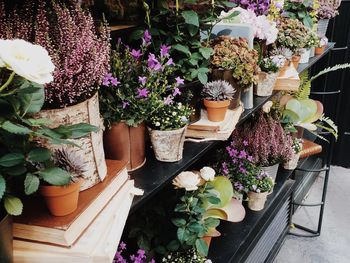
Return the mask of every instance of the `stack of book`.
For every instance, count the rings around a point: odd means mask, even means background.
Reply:
[[[98,262],[112,262],[115,253],[135,194],[141,194],[140,190],[134,188],[134,181],[129,179],[125,162],[107,160],[108,174],[104,181],[93,187],[80,193],[78,208],[74,213],[63,217],[57,217],[50,215],[42,201],[33,198],[28,200],[24,206],[26,210],[21,217],[16,218],[13,226],[15,239],[14,242],[14,258],[16,262],[65,262]]]

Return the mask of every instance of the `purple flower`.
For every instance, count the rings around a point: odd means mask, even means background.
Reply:
[[[173,98],[170,94],[166,99],[165,97],[164,103],[165,105],[169,105],[173,103]]]
[[[248,146],[248,141],[244,140],[243,143],[244,146]]]
[[[162,45],[161,45],[160,49],[160,53],[161,57],[168,57],[169,55],[169,51],[171,48],[170,46]]]
[[[148,57],[148,67],[153,70],[157,71],[161,69],[161,65],[160,63],[157,59],[154,54],[150,53]]]
[[[126,249],[126,245],[122,240],[119,245],[119,249],[121,250],[125,250]]]
[[[110,87],[110,80],[112,77],[112,73],[108,73],[104,78],[103,81],[102,85],[103,83],[103,85],[108,87],[109,85]]]
[[[169,58],[169,59],[166,63],[167,66],[175,65],[172,58]]]
[[[139,76],[138,79],[139,83],[142,83],[140,84],[145,85],[147,81],[147,77],[145,77]]]
[[[124,109],[131,104],[127,101],[123,101],[122,104],[122,108]]]
[[[148,96],[149,91],[145,88],[142,89],[138,88],[137,90],[138,92],[138,96],[136,97],[143,98],[147,98]]]
[[[241,158],[245,159],[246,157],[247,159],[247,154],[245,150],[241,150],[238,157]]]
[[[176,82],[177,85],[184,84],[184,79],[181,78],[181,77],[177,77],[175,78]]]
[[[247,159],[249,162],[253,162],[253,156],[249,155],[248,155]]]
[[[239,191],[242,191],[244,189],[243,185],[239,182],[235,182],[234,185],[235,189]]]
[[[145,258],[145,251],[143,249],[139,249],[137,252],[137,254],[140,256],[138,257]]]
[[[110,80],[111,84],[116,87],[116,85],[117,87],[120,83],[117,78],[111,77]]]
[[[142,56],[141,50],[140,49],[138,50],[132,49],[131,54],[134,59],[137,60]]]
[[[244,167],[240,167],[239,170],[241,173],[246,173],[247,171]]]
[[[279,2],[277,2],[276,1],[275,6],[277,9],[282,9],[283,8],[283,4]]]
[[[227,175],[229,172],[228,167],[226,162],[223,162],[222,165],[222,172]]]
[[[174,97],[178,95],[181,95],[181,93],[180,89],[176,87],[173,92],[173,95]]]
[[[143,41],[143,45],[147,46],[149,45],[152,38],[151,35],[148,30],[145,30],[144,35],[142,39]]]

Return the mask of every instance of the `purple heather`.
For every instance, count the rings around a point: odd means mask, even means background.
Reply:
[[[171,46],[163,45],[161,45],[160,49],[160,53],[161,57],[168,57],[169,55],[169,51],[171,48]]]
[[[147,77],[143,76],[139,76],[138,79],[139,83],[142,83],[140,84],[145,85],[147,81]]]
[[[176,82],[177,85],[184,84],[184,79],[181,78],[181,77],[177,77],[175,78]]]
[[[142,53],[140,49],[137,50],[133,49],[132,49],[131,53],[130,53],[135,60],[138,60],[142,55]]]

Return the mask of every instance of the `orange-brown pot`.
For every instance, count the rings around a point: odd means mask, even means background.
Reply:
[[[205,241],[209,249],[211,243],[212,237],[210,236],[205,236],[201,238],[204,242]]]
[[[325,46],[321,47],[316,47],[315,50],[315,55],[320,55],[324,53],[325,47]]]
[[[230,106],[230,102],[229,100],[221,101],[212,101],[204,99],[204,104],[207,110],[208,119],[211,121],[216,122],[223,121],[225,117],[229,104]]]
[[[295,54],[292,58],[292,62],[295,68],[297,69],[298,68],[301,57],[299,56],[295,56]]]
[[[48,185],[40,186],[40,192],[42,196],[44,196],[46,204],[48,208],[52,215],[57,216],[64,216],[70,214],[76,210],[78,205],[79,190],[81,183],[82,185],[83,180],[79,180],[78,182],[72,183],[66,186],[54,186]]]
[[[104,136],[103,137],[105,154],[107,159],[118,160],[123,160],[128,161],[127,169],[131,171],[135,170],[143,166],[145,162],[145,131],[146,129],[144,124],[140,124],[140,125],[136,127],[132,127],[128,126],[125,122],[120,122],[112,125],[112,127],[104,132]]]

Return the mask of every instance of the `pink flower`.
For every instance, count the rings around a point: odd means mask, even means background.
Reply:
[[[122,108],[124,109],[131,104],[127,101],[123,101],[122,104]]]
[[[173,98],[170,94],[164,101],[164,104],[167,105],[168,105],[173,103]]]
[[[151,35],[148,30],[145,30],[144,35],[142,39],[143,41],[143,45],[147,46],[149,45],[152,38]]]
[[[176,82],[177,85],[184,84],[184,79],[181,78],[181,77],[177,77],[175,78]]]
[[[167,66],[175,65],[172,58],[169,58],[169,59],[166,63]]]
[[[111,77],[110,80],[111,84],[116,87],[116,85],[117,87],[120,83],[117,78]]]
[[[138,88],[137,90],[138,92],[138,96],[136,97],[143,98],[147,98],[149,93],[149,91],[145,88],[142,89]]]

